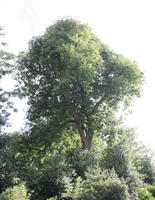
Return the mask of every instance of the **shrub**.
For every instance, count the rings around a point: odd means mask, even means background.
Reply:
[[[94,167],[97,165],[97,160],[98,162],[97,156],[94,152],[86,150],[84,150],[80,148],[74,148],[76,149],[71,149],[67,151],[66,158],[66,159],[68,163],[71,167],[74,171],[75,169],[76,177],[80,176],[81,178],[85,179],[85,172],[89,169],[87,168]]]
[[[54,155],[47,155],[42,163],[40,162],[37,167],[35,164],[32,168],[31,166],[26,170],[25,175],[25,179],[27,186],[30,191],[33,191],[31,195],[31,199],[36,200],[43,200],[46,198],[48,198],[56,196],[60,196],[64,189],[65,188],[64,177],[70,176],[72,175],[72,171],[67,164],[66,165],[65,158],[61,155],[56,155],[58,154]]]
[[[85,181],[81,181],[80,188],[79,187],[79,182],[78,184],[78,195],[77,192],[77,188],[76,189],[74,188],[71,195],[74,200],[81,200],[79,199],[92,200],[129,200],[128,188],[125,183],[124,179],[122,179],[118,178],[118,177],[113,169],[111,170],[106,170],[102,171],[99,169],[90,169],[86,174],[86,179]],[[76,188],[77,186],[77,185],[75,186]],[[76,191],[76,195],[75,193]]]
[[[130,195],[131,200],[137,200],[138,196],[137,189],[143,187],[144,185],[142,179],[143,178],[141,174],[140,174],[135,170],[134,169],[130,171],[128,177],[126,177],[125,181],[128,187],[128,191]]]
[[[52,197],[46,200],[58,200],[58,197],[56,196],[54,197]]]
[[[140,173],[145,175],[144,178],[144,182],[148,184],[153,184],[154,181],[155,183],[155,165],[153,161],[153,154],[152,156],[151,152],[145,152],[145,153],[140,159],[140,169],[139,171]]]
[[[155,200],[155,198],[153,198],[151,194],[147,189],[148,188],[139,188],[138,191],[138,199],[141,200]]]
[[[21,185],[15,186],[11,188],[7,188],[1,195],[0,193],[0,200],[29,200],[29,198],[27,194],[27,191],[24,185],[22,183]]]
[[[154,198],[155,196],[155,182],[153,185],[149,185],[147,186],[147,190],[151,193]]]

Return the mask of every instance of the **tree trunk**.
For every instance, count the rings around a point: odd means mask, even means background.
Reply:
[[[89,151],[90,151],[92,147],[93,135],[87,135],[85,138],[84,142],[82,143],[83,147],[83,149],[85,149]],[[82,138],[81,139],[83,142]]]
[[[88,134],[85,129],[82,123],[79,118],[78,114],[72,103],[70,99],[69,93],[66,89],[64,92],[64,96],[68,105],[68,108],[70,113],[74,119],[76,125],[81,138],[81,142],[82,142],[83,149],[88,149],[86,150],[90,151],[92,146],[93,134]]]
[[[80,122],[76,121],[77,128],[80,135],[83,148],[84,149],[88,150],[89,151],[90,151],[92,147],[93,135],[94,134],[88,135],[88,133],[86,133],[86,132],[83,127],[82,127]]]

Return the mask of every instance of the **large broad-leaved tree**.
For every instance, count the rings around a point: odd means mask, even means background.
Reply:
[[[68,18],[66,19],[58,20],[56,23],[49,27],[43,35],[33,38],[29,43],[29,47],[27,51],[20,54],[18,62],[18,74],[19,88],[23,95],[28,97],[29,110],[28,111],[28,119],[35,125],[41,126],[50,125],[51,134],[60,135],[66,129],[72,127],[75,133],[80,135],[83,148],[90,150],[92,146],[93,136],[103,128],[108,116],[113,111],[118,108],[119,105],[128,105],[134,97],[140,95],[143,78],[143,74],[135,63],[113,52],[96,37],[92,32],[89,26],[73,19]]]

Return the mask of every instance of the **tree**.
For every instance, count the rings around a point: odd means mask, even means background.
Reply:
[[[20,181],[18,177],[19,172],[24,169],[23,168],[22,163],[21,164],[19,158],[18,145],[20,144],[21,138],[20,140],[20,135],[16,134],[6,135],[2,134],[4,135],[0,135],[0,193],[4,191],[9,187],[11,187],[15,185],[18,181]],[[23,165],[25,164],[24,162]]]
[[[62,134],[60,133],[69,127],[73,127],[76,133],[80,135],[83,148],[90,150],[92,146],[93,137],[96,131],[100,132],[111,110],[116,110],[121,102],[124,102],[124,105],[130,104],[133,97],[140,95],[141,88],[143,80],[143,75],[136,64],[110,50],[94,35],[88,25],[82,24],[78,21],[68,18],[70,19],[63,19],[58,21],[47,29],[44,35],[34,38],[30,41],[28,51],[19,55],[18,66],[18,74],[19,90],[22,91],[22,95],[27,96],[29,105],[28,118],[34,124],[40,127],[45,126],[50,126],[51,135]]]
[[[69,177],[72,177],[73,171],[65,161],[65,157],[61,155],[55,154],[57,155],[46,155],[40,162],[38,159],[38,163],[34,163],[32,160],[32,165],[27,167],[26,171],[25,172],[21,178],[24,182],[25,181],[32,200],[38,199],[42,200],[58,195],[56,196],[61,196],[61,194],[65,189],[65,185],[64,178],[68,177],[66,178],[72,179]]]
[[[10,73],[11,71],[11,62],[10,62],[13,58],[14,57],[13,54],[9,53],[8,52],[4,50],[4,48],[6,45],[5,41],[4,43],[2,37],[4,36],[3,29],[4,28],[0,26],[0,80],[6,75]],[[12,105],[10,101],[9,102],[9,98],[11,94],[11,92],[8,92],[4,91],[2,87],[0,87],[0,130],[2,126],[6,124],[6,121],[9,115],[7,108],[12,108]]]
[[[27,194],[27,190],[24,184],[20,184],[20,185],[12,187],[11,189],[11,187],[6,189],[6,191],[5,191],[1,194],[0,195],[0,199],[3,200],[16,200],[14,199],[19,200],[28,200],[30,199],[28,195]]]
[[[111,125],[110,133],[110,137],[107,140],[107,145],[102,154],[103,156],[100,165],[102,169],[114,169],[119,178],[123,178],[125,180],[126,184],[128,187],[128,191],[131,197],[131,199],[137,199],[137,188],[144,186],[143,185],[143,175],[139,174],[135,167],[134,162],[134,161],[136,157],[137,143],[135,139],[135,134],[133,129],[117,128],[119,127],[113,126]]]
[[[78,178],[77,182],[75,182],[75,183],[72,190],[69,191],[67,195],[72,197],[73,199],[74,200],[78,200],[82,199],[89,200],[104,200],[102,199],[111,200],[129,200],[130,198],[130,196],[128,192],[128,187],[125,182],[124,179],[119,179],[117,175],[113,169],[111,170],[106,170],[102,171],[99,169],[91,168],[86,174],[87,179],[83,181]]]
[[[137,150],[137,154],[134,161],[136,167],[138,172],[139,172],[139,173],[144,175],[144,182],[148,184],[153,184],[155,181],[155,168],[154,155],[152,151],[152,150],[147,147],[143,145],[140,145],[142,146],[138,146],[140,147],[135,150]]]
[[[116,129],[116,131],[113,127],[111,130],[111,135],[116,135],[114,139],[112,139],[112,141],[109,140],[106,147],[103,152],[103,157],[101,163],[102,168],[110,169],[114,168],[114,169],[119,177],[121,177],[126,178],[130,173],[132,169],[132,160],[131,156],[133,152],[132,150],[133,144],[133,137],[131,134],[131,130]]]

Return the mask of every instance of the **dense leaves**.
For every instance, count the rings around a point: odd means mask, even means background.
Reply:
[[[29,105],[28,117],[30,121],[40,125],[40,123],[51,125],[53,128],[54,134],[58,134],[66,128],[75,127],[80,135],[83,148],[90,150],[92,146],[93,135],[96,131],[100,132],[103,127],[106,120],[107,113],[111,110],[117,108],[120,102],[125,102],[125,105],[128,105],[133,97],[140,95],[141,87],[143,80],[143,75],[136,64],[130,61],[122,56],[115,53],[110,50],[94,35],[88,25],[82,24],[78,21],[71,19],[67,19],[58,21],[47,29],[44,35],[32,39],[29,44],[28,52],[20,54],[19,58],[18,67],[19,72],[18,74],[19,88],[23,95],[27,96]],[[55,132],[55,127],[60,129]]]
[[[9,200],[13,199],[32,200],[82,200],[133,200],[144,199],[153,200],[155,195],[154,178],[154,164],[152,160],[152,155],[146,148],[141,146],[136,143],[134,129],[123,128],[122,121],[116,115],[120,108],[127,108],[131,103],[133,98],[140,95],[143,79],[143,75],[136,64],[112,51],[99,40],[92,32],[89,26],[73,19],[67,18],[68,19],[59,20],[47,29],[44,35],[34,38],[30,41],[28,51],[19,55],[16,72],[17,76],[19,95],[28,97],[29,109],[26,116],[29,120],[28,128],[20,133],[16,133],[9,135],[0,135],[0,200]],[[0,90],[0,125],[5,124],[8,115],[4,104],[8,105],[8,98],[10,94]],[[10,72],[10,59],[12,55],[2,50],[0,53],[1,78]],[[3,47],[6,44],[1,43]]]
[[[66,177],[71,177],[73,173],[73,171],[65,162],[65,158],[61,155],[50,156],[48,155],[39,162],[39,161],[32,166],[28,166],[24,173],[22,178],[26,181],[27,185],[28,188],[31,193],[32,199],[41,199],[41,200],[55,195],[60,196],[62,192],[63,192],[65,188],[65,184],[64,179]]]
[[[84,150],[80,148],[76,148],[74,149],[69,149],[66,154],[66,160],[68,164],[69,164],[71,168],[75,170],[75,176],[73,177],[83,177],[81,178],[85,179],[85,174],[90,167],[94,167],[98,165],[97,164],[99,160],[99,158],[97,158],[97,153],[93,152],[89,152],[88,150]]]
[[[0,195],[0,200],[16,200],[14,199],[19,200],[29,200],[29,196],[27,194],[27,190],[24,184],[22,184],[18,186],[14,186],[13,188],[7,188],[6,191],[5,191],[1,194]]]
[[[139,189],[138,190],[138,199],[141,200],[154,200],[155,198],[153,198],[151,193],[145,188],[141,188]]]
[[[80,186],[77,193],[77,188],[73,190],[72,194],[73,199],[78,200],[82,199],[89,200],[104,200],[102,199],[111,200],[128,200],[129,198],[128,189],[123,179],[119,179],[115,173],[114,170],[110,170],[100,171],[100,169],[90,169],[86,174],[87,179],[85,181],[81,181]]]

